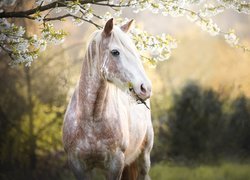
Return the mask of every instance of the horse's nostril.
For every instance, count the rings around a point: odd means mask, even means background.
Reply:
[[[142,93],[146,93],[146,89],[142,83],[141,85],[141,91]]]

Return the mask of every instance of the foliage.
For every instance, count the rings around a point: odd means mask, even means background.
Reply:
[[[0,149],[1,149],[0,153],[1,161],[3,161],[5,157],[6,158],[11,162],[12,158],[10,158],[9,154],[7,154],[2,150],[5,148],[9,148],[7,152],[11,152],[12,147],[13,143],[16,139],[8,132],[12,131],[13,126],[16,127],[16,131],[20,133],[20,129],[18,128],[20,124],[19,120],[20,116],[22,116],[27,109],[27,104],[25,98],[20,92],[20,91],[15,90],[21,85],[18,83],[16,83],[16,78],[22,75],[20,73],[19,71],[12,72],[14,71],[8,71],[9,67],[1,62],[0,67],[1,71],[0,82],[0,90],[1,94],[0,103],[0,134],[1,132],[0,141]],[[15,113],[9,113],[7,112],[12,112],[13,108],[15,108]]]
[[[229,143],[228,147],[230,150],[228,152],[234,156],[239,156],[239,152],[243,157],[249,157],[250,147],[249,141],[250,135],[250,130],[249,132],[250,126],[250,102],[245,96],[241,95],[241,96],[234,100],[232,103],[231,107],[233,112],[232,112],[230,118],[229,116],[229,121],[227,127],[226,133],[227,139],[226,139]]]
[[[10,5],[14,6],[17,0],[1,1],[0,8],[1,8],[0,15],[0,45],[1,49],[8,53],[12,59],[11,64],[26,63],[29,67],[32,61],[37,58],[39,52],[44,51],[48,43],[53,43],[57,44],[63,42],[66,33],[61,30],[54,30],[53,25],[49,22],[58,20],[63,21],[70,17],[75,25],[82,25],[84,21],[92,24],[98,28],[101,28],[103,23],[109,18],[113,16],[117,18],[119,23],[123,22],[121,15],[124,8],[132,8],[134,13],[148,10],[153,13],[165,16],[169,15],[173,17],[179,17],[183,16],[192,22],[200,26],[202,30],[207,31],[210,35],[215,36],[219,35],[224,36],[225,39],[231,46],[241,48],[248,51],[249,48],[239,43],[239,39],[235,34],[234,30],[223,31],[212,19],[214,17],[228,9],[241,13],[250,14],[250,4],[245,1],[223,0],[212,1],[190,0],[179,0],[175,1],[171,0],[141,0],[137,1],[133,0],[115,1],[96,0],[96,1],[86,0],[36,0],[35,7],[29,9],[24,11],[20,11],[8,10]],[[168,59],[171,54],[171,50],[176,47],[176,40],[169,35],[153,36],[145,31],[140,30],[138,27],[131,33],[139,50],[141,51],[142,59],[155,65],[157,61],[162,61]],[[8,22],[5,18],[26,18],[30,20],[35,21],[42,26],[41,31],[41,35],[38,39],[37,33],[29,36],[25,32],[25,28]],[[99,15],[95,8],[109,6],[112,10]],[[102,23],[99,23],[101,19]]]
[[[0,103],[1,132],[0,151],[0,179],[64,179],[64,177],[70,177],[71,175],[66,166],[67,161],[63,149],[61,139],[61,129],[63,121],[63,117],[66,106],[67,94],[68,90],[65,86],[63,80],[66,66],[65,62],[61,62],[63,52],[60,49],[60,56],[56,56],[57,52],[53,49],[53,56],[51,57],[44,55],[40,56],[51,61],[41,61],[35,64],[32,71],[27,67],[10,68],[3,60],[0,64],[1,78],[0,88],[1,92]],[[71,64],[72,71],[74,71],[74,64]],[[54,66],[53,71],[51,71],[51,66]],[[71,81],[67,83],[71,86]]]
[[[167,112],[168,116],[162,115],[163,120],[157,138],[160,144],[162,144],[161,149],[154,153],[153,159],[158,160],[163,157],[179,162],[189,163],[198,162],[215,162],[223,158],[238,158],[248,159],[250,158],[248,141],[250,137],[249,129],[250,119],[250,106],[249,108],[250,100],[243,95],[233,100],[227,97],[220,98],[220,94],[210,89],[203,89],[195,83],[190,83],[185,86],[179,94],[175,94],[171,108],[169,108]],[[230,104],[230,111],[223,108],[226,104]]]
[[[152,179],[163,180],[169,179],[170,180],[229,180],[227,179],[234,180],[243,180],[250,179],[250,174],[249,170],[250,166],[249,164],[244,164],[228,162],[224,162],[222,163],[214,166],[208,165],[203,165],[195,167],[180,166],[167,163],[162,163],[155,165],[151,168],[150,173]]]

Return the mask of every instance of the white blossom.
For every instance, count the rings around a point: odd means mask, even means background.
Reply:
[[[93,14],[88,12],[89,13],[84,14],[84,18],[89,21],[90,20],[93,18]]]
[[[25,64],[26,67],[30,67],[32,62],[30,61]]]
[[[44,0],[36,0],[36,4],[40,5],[40,4],[44,2]]]
[[[38,40],[38,38],[36,34],[34,35],[33,35],[32,39],[32,43],[33,45],[36,49],[39,48],[40,44]]]
[[[132,0],[128,2],[131,4],[136,4],[137,2],[137,0]]]
[[[177,48],[178,45],[176,40],[172,41],[170,41],[169,45],[169,49],[173,49]]]
[[[67,6],[67,9],[68,13],[73,14],[71,15],[75,15],[80,11],[81,7],[77,4],[72,4],[71,6],[71,4]]]
[[[116,10],[115,14],[114,12],[114,17],[120,17],[122,13],[122,9],[118,9],[120,10]]]
[[[149,8],[150,8],[150,3],[147,1],[143,2],[145,3],[141,3],[139,7],[141,11],[143,11]]]
[[[215,6],[212,4],[205,4],[203,9],[200,9],[199,14],[201,17],[211,17],[223,12],[224,12],[224,7],[222,6]]]
[[[85,10],[89,10],[91,6],[91,4],[89,3],[85,4],[83,6]]]
[[[159,4],[152,4],[149,6],[149,10],[150,9],[152,13],[157,14],[159,12],[160,8],[159,9]]]
[[[216,25],[218,24],[211,24],[208,29],[208,33],[209,31],[210,35],[215,36],[219,34],[220,30],[220,28]]]
[[[55,10],[56,13],[60,13],[62,10],[62,8],[58,7],[56,7]]]
[[[198,15],[192,12],[187,14],[186,15],[187,19],[191,21],[192,22],[196,21],[198,19]]]
[[[103,17],[103,21],[105,21],[105,22],[112,17],[111,13],[110,12],[106,12]]]
[[[140,12],[139,8],[135,8],[133,11],[133,13],[139,13]]]
[[[6,40],[7,38],[8,37],[4,34],[0,33],[0,41],[2,41],[2,42]]]
[[[179,7],[175,5],[171,6],[169,8],[169,14],[173,17],[179,17],[184,15],[184,11]]]
[[[211,20],[213,19],[202,19],[198,21],[197,22],[197,26],[198,24],[201,28],[201,29],[210,33],[210,35],[214,36],[219,34],[220,32],[220,28],[216,25],[218,24],[216,24]]]
[[[40,52],[46,51],[45,50],[47,46],[47,42],[43,40],[40,40],[40,49],[39,47]]]
[[[6,29],[10,28],[11,24],[7,21],[8,20],[4,18],[0,18],[0,22],[1,28]]]
[[[78,25],[76,26],[81,26],[84,22],[82,19],[78,18],[72,18],[73,24]]]
[[[18,30],[16,34],[18,36],[23,36],[25,32],[25,30],[21,25],[20,27],[19,25]]]
[[[157,48],[152,49],[150,50],[150,54],[152,58],[156,58],[160,56],[161,54],[161,49]]]
[[[159,61],[164,61],[169,59],[171,55],[171,51],[165,48],[162,52],[158,58]]]
[[[228,43],[232,46],[233,46],[237,45],[239,40],[236,35],[235,35],[233,31],[230,32],[224,35],[224,37],[227,43]]]
[[[162,11],[162,15],[164,16],[168,16],[170,14],[166,11]]]
[[[56,45],[58,45],[64,42],[65,39],[63,39],[65,38],[59,39],[54,38],[50,41]]]
[[[22,52],[27,52],[29,47],[29,43],[28,40],[24,39],[22,39],[24,40],[14,45],[14,48],[19,51]]]

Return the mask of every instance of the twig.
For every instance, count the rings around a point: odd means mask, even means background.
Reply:
[[[140,99],[138,99],[137,102],[139,104],[143,104],[147,107],[146,108],[150,110],[150,109],[144,100]],[[138,96],[138,98],[139,98],[139,97]]]
[[[105,3],[107,4],[104,3],[92,2],[92,4],[102,6],[115,7],[119,8],[124,7],[128,7],[133,6],[138,4],[139,2],[132,4],[126,3],[128,4],[113,4]]]
[[[147,107],[146,108],[150,110],[150,109],[146,103],[145,100],[141,99],[135,92],[133,88],[128,89],[130,90],[130,93],[131,91],[134,95],[136,99],[136,102],[139,104],[143,104]]]
[[[93,25],[99,29],[100,29],[102,28],[103,27],[95,23],[91,20],[88,20],[82,17],[74,16],[76,15],[70,15],[73,17],[77,19],[80,19]]]
[[[45,18],[42,20],[46,22],[47,21],[49,21],[60,20],[67,17],[71,17],[73,15],[69,14],[65,14],[65,15],[54,17],[49,18]]]

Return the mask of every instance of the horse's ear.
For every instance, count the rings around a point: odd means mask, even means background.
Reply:
[[[125,24],[120,27],[122,31],[126,32],[127,33],[130,29],[134,21],[133,19],[131,20]]]
[[[108,20],[105,25],[103,33],[107,36],[110,36],[113,29],[113,18],[112,18]]]

